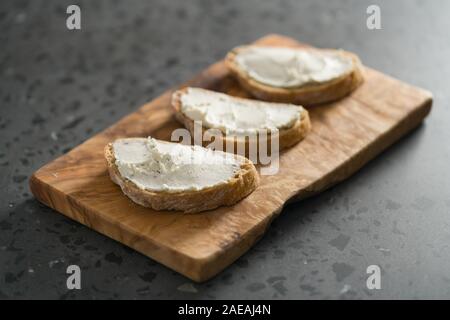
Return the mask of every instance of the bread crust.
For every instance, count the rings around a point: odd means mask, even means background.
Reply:
[[[194,213],[214,209],[220,206],[229,206],[236,203],[254,191],[259,184],[259,176],[255,167],[251,161],[238,155],[234,156],[242,160],[240,169],[233,178],[226,183],[220,184],[197,191],[181,191],[173,192],[144,190],[140,188],[133,182],[121,176],[115,161],[115,157],[112,142],[105,146],[104,152],[110,177],[114,183],[120,186],[124,194],[137,204],[157,210],[172,210],[183,211],[187,213]],[[142,138],[128,138],[131,139],[144,139]]]
[[[278,131],[279,141],[279,151],[290,147],[303,140],[311,129],[311,124],[309,114],[307,110],[304,108],[299,120],[295,122],[293,126],[287,129],[282,129]],[[175,112],[176,119],[182,124],[194,135],[194,121],[186,116],[184,114],[181,110],[181,95],[187,92],[188,88],[184,88],[173,93],[172,98],[172,106]],[[244,144],[245,152],[245,157],[249,157],[249,148],[250,141],[247,139],[240,139],[235,136],[227,136],[222,131],[222,135],[218,138],[220,139],[218,143],[222,145],[222,150],[226,150],[227,143],[234,143],[234,154],[239,149],[237,144]],[[260,143],[266,143],[267,149],[270,154],[271,150],[271,144],[269,143],[272,136],[269,132],[265,141],[260,141],[260,135],[257,136],[257,146],[260,146]],[[209,128],[202,126],[202,137]],[[211,142],[202,140],[203,146],[206,146]],[[259,148],[256,153],[259,155]],[[237,99],[243,99],[241,98],[234,97]]]
[[[240,46],[230,51],[225,58],[225,63],[233,76],[237,79],[241,86],[255,97],[262,100],[276,102],[300,104],[308,107],[338,100],[348,95],[363,83],[364,80],[362,64],[358,56],[350,52],[342,50],[328,49],[302,48],[302,50],[319,51],[338,52],[351,58],[353,62],[353,68],[350,72],[330,81],[318,84],[310,84],[296,88],[282,88],[270,86],[259,82],[249,77],[247,73],[239,67],[235,58],[237,53],[253,46]]]

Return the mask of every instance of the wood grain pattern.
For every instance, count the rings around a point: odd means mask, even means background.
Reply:
[[[365,68],[366,82],[349,97],[335,103],[314,107],[310,112],[313,128],[311,133],[301,143],[281,154],[279,174],[272,176],[261,176],[261,186],[248,197],[236,205],[198,214],[186,214],[175,212],[156,212],[138,205],[129,200],[109,178],[103,154],[104,145],[118,138],[150,135],[160,139],[168,140],[172,131],[180,126],[174,119],[170,105],[171,91],[167,92],[110,127],[34,173],[30,180],[31,190],[38,200],[69,217],[150,257],[196,281],[204,281],[215,275],[234,261],[247,250],[262,236],[272,220],[278,215],[287,202],[301,199],[319,192],[348,177],[374,157],[420,123],[430,111],[432,100],[430,93],[394,79],[369,68]],[[228,73],[222,61],[213,65],[188,84],[241,96],[246,95]],[[259,40],[262,44],[292,46],[301,45],[292,39],[276,35],[271,35]]]

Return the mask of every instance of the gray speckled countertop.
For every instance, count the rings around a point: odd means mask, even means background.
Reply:
[[[389,298],[450,298],[450,181],[449,78],[450,74],[449,1],[316,1],[137,1],[33,1],[1,0],[0,8],[0,298],[255,298],[285,298],[292,299],[329,298],[372,299]],[[288,206],[257,245],[217,277],[203,284],[196,284],[142,255],[54,212],[36,201],[28,189],[27,178],[38,168],[116,121],[172,86],[190,78],[211,63],[222,57],[233,46],[251,41],[270,32],[281,33],[320,47],[341,47],[357,53],[367,65],[433,92],[436,100],[431,114],[423,125],[373,161],[350,179],[314,198]],[[73,3],[80,4],[82,11],[82,31],[68,31],[65,26],[66,6]],[[67,291],[65,269],[70,264],[78,264],[82,271],[82,290]],[[369,31],[366,27],[366,7],[374,2],[381,6],[382,30]],[[366,267],[375,263],[382,268],[381,290],[367,290],[366,285]]]

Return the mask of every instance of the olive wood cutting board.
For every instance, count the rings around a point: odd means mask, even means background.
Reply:
[[[305,140],[280,154],[280,172],[271,176],[261,176],[261,184],[252,194],[235,205],[197,214],[186,214],[179,212],[158,212],[135,204],[121,192],[120,188],[110,180],[103,153],[106,144],[118,138],[151,136],[168,141],[173,130],[182,126],[174,119],[170,104],[171,90],[155,99],[34,173],[30,180],[31,190],[38,200],[67,216],[144,254],[195,281],[204,281],[214,276],[248,250],[265,232],[273,219],[280,213],[287,202],[299,200],[322,191],[352,175],[366,163],[422,122],[431,109],[432,95],[425,90],[409,85],[365,66],[365,83],[350,96],[334,103],[309,108],[312,122],[312,130]],[[229,74],[223,62],[215,63],[187,84],[240,96],[247,96]],[[305,46],[293,39],[277,35],[269,35],[257,41],[257,44],[285,46]]]

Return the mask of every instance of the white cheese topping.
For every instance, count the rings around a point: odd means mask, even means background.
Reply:
[[[148,138],[133,138],[116,140],[113,144],[113,148],[117,166],[121,176],[135,183],[139,188],[154,191],[161,191],[172,192],[194,190],[199,190],[228,182],[240,168],[241,163],[233,155],[219,151],[214,151],[198,146],[188,146],[177,143],[159,141],[150,137]]]
[[[277,47],[263,47],[253,46],[238,52],[236,56],[236,61],[240,68],[246,72],[248,76],[263,84],[275,87],[288,88],[300,87],[307,84],[316,83],[323,83],[337,78],[351,71],[353,67],[352,59],[338,51],[321,51],[307,50],[295,48]]]
[[[202,122],[203,127],[219,129],[226,134],[237,135],[243,135],[257,132],[261,130],[270,130],[291,128],[300,117],[304,109],[298,105],[265,102],[247,99],[237,98],[221,93],[198,88],[188,88],[186,92],[181,95],[181,112],[192,120]]]

